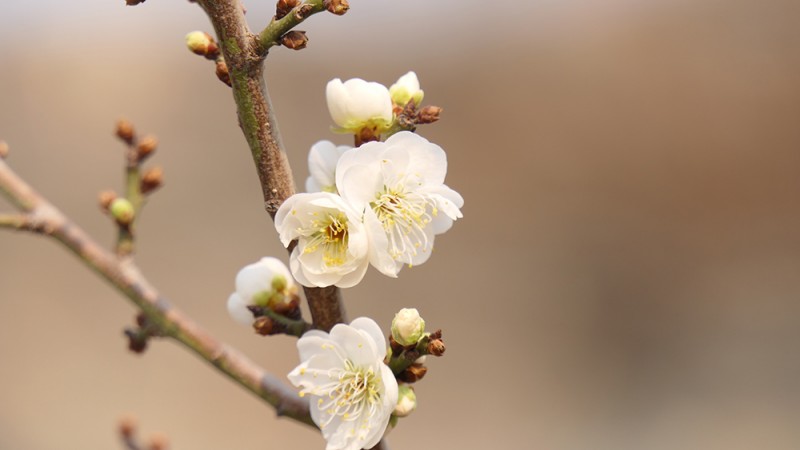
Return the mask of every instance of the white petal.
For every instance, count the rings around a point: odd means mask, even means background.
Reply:
[[[441,184],[444,182],[447,169],[447,161],[445,152],[441,147],[412,132],[403,131],[395,134],[384,142],[390,147],[398,147],[407,151],[409,155],[409,164],[407,169],[410,174],[418,175],[427,182],[425,184]]]
[[[230,315],[235,321],[244,325],[252,325],[254,318],[253,314],[247,309],[247,304],[238,294],[234,293],[230,295],[227,304],[227,308]]]
[[[331,339],[343,349],[346,356],[355,366],[370,366],[375,363],[377,355],[384,355],[384,349],[378,351],[372,338],[367,333],[362,333],[358,330],[350,326],[343,324],[337,324],[332,328],[330,333]]]
[[[377,323],[373,319],[366,317],[360,317],[353,320],[350,325],[355,329],[363,331],[373,339],[376,349],[380,350],[382,356],[387,346],[386,339],[383,332]]]

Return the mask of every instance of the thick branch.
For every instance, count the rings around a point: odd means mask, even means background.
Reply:
[[[294,392],[236,350],[218,341],[176,308],[172,307],[167,300],[151,287],[131,261],[118,259],[95,242],[82,230],[36,192],[12,171],[4,161],[0,160],[0,190],[15,204],[23,210],[34,225],[31,230],[38,231],[59,241],[82,261],[126,296],[156,324],[160,327],[164,335],[171,337],[187,347],[226,375],[276,408],[277,413],[313,426],[308,409],[308,404],[297,396]]]
[[[261,51],[258,38],[249,30],[238,0],[198,0],[213,24],[225,60],[229,70],[240,126],[248,143],[258,174],[267,211],[273,219],[280,205],[295,192],[292,174],[282,143],[263,75],[263,63],[266,53]],[[314,327],[328,331],[334,324],[346,321],[340,295],[336,286],[324,289],[306,288],[305,294],[311,310]],[[295,16],[295,11],[303,6],[294,9],[290,14],[267,27],[270,33],[279,31],[290,25],[292,20],[285,17]],[[321,7],[322,1],[313,0],[309,3],[315,8]]]

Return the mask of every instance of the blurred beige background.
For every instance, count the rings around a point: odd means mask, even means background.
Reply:
[[[298,53],[276,48],[268,61],[268,80],[298,183],[306,178],[305,153],[317,139],[347,140],[330,134],[323,92],[328,79],[360,77],[389,84],[411,68],[419,74],[428,102],[445,107],[444,120],[419,132],[449,151],[448,184],[465,196],[464,219],[438,241],[433,259],[393,280],[371,271],[362,284],[345,292],[350,316],[370,315],[386,328],[394,312],[403,306],[418,306],[430,326],[444,328],[448,351],[418,386],[419,410],[390,435],[392,448],[613,450],[670,449],[800,449],[800,204],[800,3],[793,0],[646,0],[498,2],[354,0],[346,17],[315,16],[300,28],[309,31],[310,47]],[[0,3],[0,137],[12,145],[12,167],[102,242],[112,242],[112,228],[94,206],[97,191],[121,187],[122,147],[112,136],[113,121],[124,116],[162,141],[153,162],[165,167],[166,185],[148,205],[141,221],[138,260],[147,276],[165,295],[220,337],[281,376],[297,363],[292,338],[257,338],[228,319],[224,306],[238,268],[265,255],[285,256],[261,203],[255,170],[237,125],[230,91],[215,79],[210,64],[184,50],[184,33],[210,27],[198,7],[183,1],[153,0],[131,9],[122,0],[38,1],[7,0]],[[116,449],[115,421],[126,412],[139,416],[144,433],[165,432],[176,450],[322,449],[319,435],[284,419],[171,342],[156,342],[143,357],[127,353],[121,332],[135,313],[123,298],[52,241],[6,231],[0,236],[0,449]],[[272,1],[246,1],[253,27],[265,25]]]

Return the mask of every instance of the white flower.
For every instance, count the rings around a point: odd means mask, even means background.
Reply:
[[[327,192],[336,193],[335,178],[335,171],[337,163],[341,155],[352,147],[348,146],[335,146],[331,141],[323,140],[314,144],[311,148],[308,157],[308,162],[310,175],[306,181],[306,192]]]
[[[395,316],[392,322],[391,331],[394,340],[401,345],[408,346],[416,344],[424,334],[425,328],[425,322],[421,317],[416,308],[402,308]]]
[[[297,293],[297,287],[284,263],[273,257],[265,257],[257,262],[246,266],[239,271],[235,280],[236,292],[230,295],[227,305],[228,311],[232,318],[238,322],[248,325],[253,324],[254,318],[247,306],[268,306],[270,302],[281,301],[288,301],[292,295]]]
[[[336,172],[336,182],[339,194],[358,211],[364,213],[364,222],[370,237],[370,262],[383,273],[395,277],[403,264],[417,265],[427,261],[433,247],[434,236],[448,230],[456,219],[462,217],[463,198],[456,192],[443,184],[447,168],[446,155],[440,147],[411,132],[404,131],[395,134],[384,142],[368,142],[360,147],[348,151],[340,158]]]
[[[398,79],[398,81],[389,88],[390,95],[394,103],[402,107],[406,105],[412,98],[416,106],[420,105],[424,96],[424,91],[420,89],[420,84],[416,74],[412,70]]]
[[[363,128],[367,127],[375,129],[384,130],[390,126],[393,118],[392,101],[388,89],[379,83],[371,82],[356,78],[343,82],[337,78],[328,83],[326,89],[327,104],[331,117],[341,131],[356,133]]]
[[[338,195],[325,192],[294,194],[282,204],[275,216],[275,225],[283,244],[288,247],[292,240],[298,239],[298,243],[291,253],[290,260],[291,271],[298,282],[305,286],[324,287],[334,285],[341,287],[351,287],[358,283],[363,277],[368,265],[369,247],[368,237],[361,221],[361,215],[354,210]]]
[[[379,327],[372,319],[362,317],[354,320],[350,325],[340,324],[333,327],[330,334],[317,330],[308,331],[297,343],[301,362],[288,376],[291,383],[300,388],[300,397],[309,396],[311,418],[318,425],[327,443],[326,450],[356,450],[372,447],[378,443],[384,434],[391,415],[398,402],[398,386],[392,371],[383,362],[386,352],[384,336]]]

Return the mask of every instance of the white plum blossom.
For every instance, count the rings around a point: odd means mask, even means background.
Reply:
[[[305,286],[324,287],[334,285],[344,288],[354,286],[363,278],[369,262],[369,241],[359,213],[348,205],[340,196],[325,192],[295,194],[285,201],[276,213],[275,224],[283,244],[288,247],[293,240],[298,239],[297,245],[293,250],[290,257],[291,272],[299,283]]]
[[[335,124],[339,127],[338,131],[357,133],[363,128],[370,128],[380,130],[388,129],[393,119],[392,101],[388,89],[380,83],[370,82],[357,78],[351,79],[344,82],[337,78],[328,83],[326,89],[327,104],[331,116]]]
[[[341,155],[352,147],[344,145],[339,147],[327,140],[323,140],[314,144],[309,151],[308,162],[310,175],[306,181],[306,192],[325,192],[336,193],[335,178],[335,170],[339,159]]]
[[[329,334],[318,330],[309,331],[297,341],[301,362],[287,377],[297,387],[301,388],[299,395],[309,397],[311,418],[318,426],[327,442],[326,450],[355,450],[374,447],[383,436],[398,401],[398,385],[392,372],[383,362],[386,352],[385,339],[379,327],[372,319],[363,317],[353,320],[350,325],[336,324]]]
[[[253,324],[254,318],[247,306],[258,306],[267,307],[271,302],[280,301],[289,301],[290,297],[297,293],[297,287],[288,269],[283,262],[273,257],[265,257],[257,262],[246,266],[239,271],[235,280],[236,291],[230,295],[227,304],[228,312],[234,320],[245,325]]]
[[[424,91],[420,89],[420,84],[416,74],[412,71],[409,71],[408,73],[400,77],[397,82],[390,87],[389,90],[393,102],[401,107],[406,105],[409,101],[413,99],[416,106],[420,105],[424,96]]]
[[[371,142],[345,152],[340,159],[336,171],[336,185],[341,196],[364,217],[364,224],[370,236],[370,263],[383,273],[395,277],[404,264],[417,265],[425,262],[430,256],[435,236],[448,230],[456,219],[462,217],[463,198],[444,184],[447,167],[446,155],[442,148],[411,132],[403,131],[393,135],[384,142]]]

